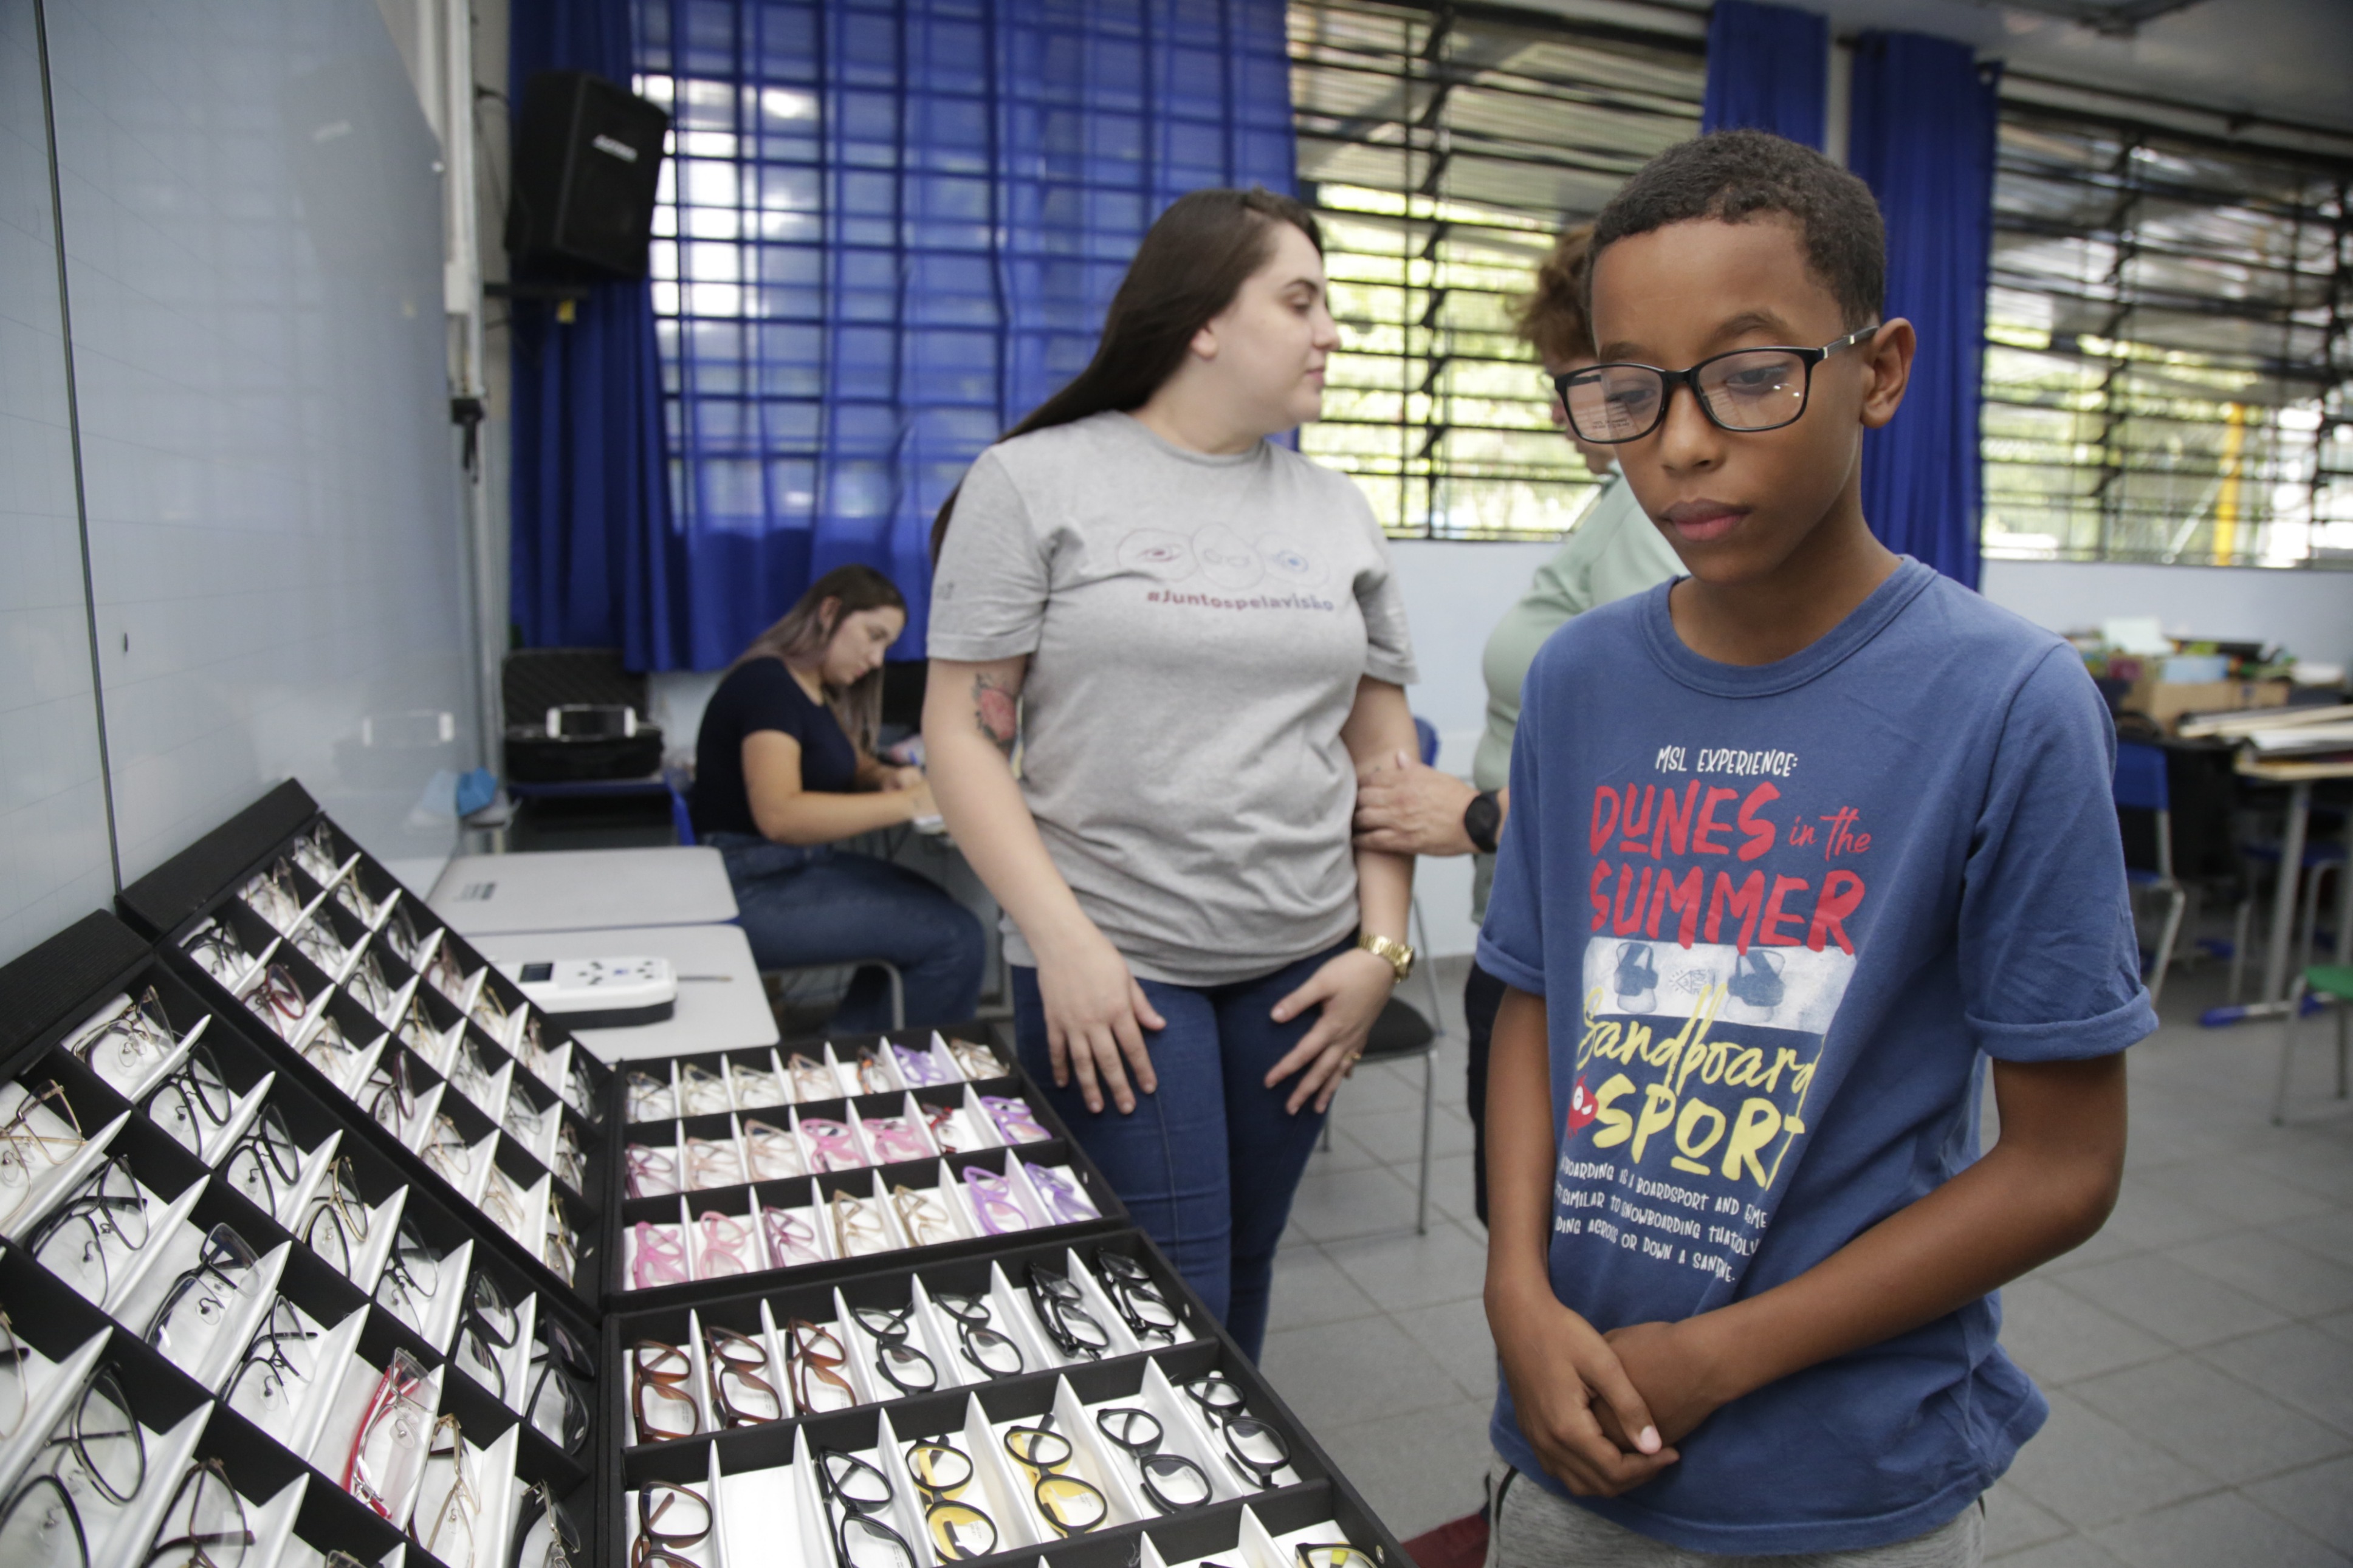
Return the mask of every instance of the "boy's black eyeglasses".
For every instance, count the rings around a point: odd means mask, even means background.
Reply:
[[[1738,433],[1756,433],[1785,427],[1801,417],[1809,399],[1812,369],[1826,358],[1867,342],[1881,328],[1875,323],[1819,348],[1764,347],[1736,350],[1705,358],[1682,372],[1630,363],[1611,363],[1585,367],[1552,378],[1574,434],[1595,444],[1621,444],[1646,437],[1662,423],[1675,385],[1688,385],[1704,415],[1719,428]]]

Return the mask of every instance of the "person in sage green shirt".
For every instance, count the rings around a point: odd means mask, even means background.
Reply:
[[[1473,918],[1483,919],[1497,837],[1509,808],[1507,782],[1523,681],[1540,647],[1557,628],[1575,616],[1682,574],[1680,560],[1619,472],[1610,447],[1580,442],[1567,428],[1565,411],[1555,395],[1550,415],[1603,483],[1556,552],[1536,571],[1528,589],[1497,624],[1485,645],[1482,671],[1488,693],[1485,727],[1475,752],[1471,783],[1403,757],[1360,784],[1355,824],[1358,847],[1425,856],[1475,854]],[[1563,231],[1518,311],[1520,335],[1538,352],[1547,380],[1596,363],[1596,352],[1583,306],[1590,225]],[[1486,1216],[1484,1130],[1485,1068],[1490,1033],[1504,985],[1472,963],[1463,994],[1470,1047],[1468,1109],[1474,1126],[1474,1201],[1482,1224]]]

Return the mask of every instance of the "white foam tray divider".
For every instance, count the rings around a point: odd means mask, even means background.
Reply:
[[[737,1110],[751,1111],[768,1110],[791,1103],[791,1088],[777,1052],[772,1047],[767,1051],[768,1064],[765,1070],[770,1076],[773,1090],[753,1090],[733,1058],[729,1060],[730,1100]]]
[[[32,1369],[25,1417],[15,1433],[0,1445],[0,1497],[12,1491],[18,1473],[31,1456],[47,1446],[47,1439],[103,1355],[111,1335],[103,1330],[54,1364],[30,1352],[26,1365]]]
[[[791,1466],[721,1476],[717,1483],[719,1498],[715,1513],[725,1519],[725,1539],[719,1547],[730,1562],[750,1564],[767,1563],[821,1563],[832,1560],[829,1550],[818,1557],[807,1555],[807,1525],[801,1491]],[[804,1554],[779,1550],[779,1544],[797,1538],[804,1542]]]
[[[993,1326],[1015,1342],[1022,1350],[1026,1372],[1034,1373],[1069,1364],[1044,1334],[1035,1317],[1026,1289],[1011,1281],[999,1263],[992,1261],[990,1268]]]
[[[457,1331],[468,1292],[473,1241],[470,1237],[438,1260],[435,1290],[419,1332],[436,1351],[446,1356]]]
[[[320,1367],[335,1364],[326,1360],[322,1349],[332,1331],[325,1330],[299,1306],[287,1300],[286,1306],[295,1316],[298,1329],[310,1336],[306,1349],[313,1368],[311,1376],[298,1384],[283,1384],[294,1396],[290,1408],[280,1413],[267,1412],[240,1389],[259,1386],[258,1378],[240,1385],[237,1377],[258,1334],[267,1326],[268,1316],[260,1317],[237,1347],[237,1355],[224,1373],[216,1394],[227,1405],[300,1455],[304,1448],[294,1439],[301,1429],[302,1412],[321,1381]],[[364,1319],[364,1312],[350,1314]]]
[[[821,1213],[815,1205],[793,1206],[780,1206],[778,1211],[797,1216],[812,1236],[818,1261],[830,1260],[834,1256],[828,1229]],[[763,1247],[768,1247],[769,1236],[765,1216],[769,1210],[760,1200],[756,1190],[754,1194],[754,1214],[760,1219]],[[771,1252],[766,1256],[771,1268],[795,1268],[810,1266],[810,1260],[805,1259],[787,1261]]]
[[[806,1563],[824,1563],[835,1561],[836,1553],[831,1538],[831,1526],[818,1479],[814,1455],[804,1426],[796,1431],[793,1460],[789,1477],[795,1511],[798,1518],[802,1549],[799,1562]]]
[[[281,1195],[279,1208],[274,1216],[280,1226],[291,1231],[322,1184],[339,1150],[343,1129],[337,1128],[305,1155],[297,1179]]]
[[[233,1105],[230,1114],[218,1128],[206,1135],[200,1133],[200,1141],[204,1145],[198,1156],[206,1165],[216,1169],[230,1150],[257,1118],[275,1080],[275,1070],[266,1073]]]
[[[0,1228],[0,1237],[11,1239],[29,1236],[58,1201],[88,1177],[107,1157],[107,1148],[132,1114],[126,1110],[90,1136],[57,1164],[47,1168],[33,1181],[24,1205],[5,1228]],[[51,1123],[59,1130],[66,1128],[62,1119],[50,1117]],[[24,1096],[19,1095],[6,1108],[11,1114]]]
[[[255,1540],[246,1560],[250,1568],[277,1568],[288,1554],[299,1512],[311,1479],[306,1476],[300,1476],[269,1500],[257,1506],[247,1503],[247,1521]]]
[[[710,1510],[711,1529],[703,1540],[692,1545],[670,1549],[675,1556],[700,1568],[728,1568],[729,1560],[724,1543],[727,1532],[717,1445],[708,1446],[708,1468],[704,1478],[685,1484],[702,1494]],[[633,1489],[628,1495],[626,1524],[628,1540],[637,1540],[640,1530],[641,1491]],[[744,1567],[778,1561],[790,1561],[770,1552],[760,1552],[744,1559]],[[807,1558],[802,1561],[814,1563],[829,1560],[829,1552],[826,1558]]]
[[[866,1134],[863,1119],[853,1103],[845,1107],[843,1121],[850,1128],[852,1143],[860,1160],[862,1167],[871,1168],[882,1163],[877,1156],[871,1140]]]
[[[490,1445],[477,1450],[478,1467],[476,1473],[481,1496],[476,1523],[477,1540],[472,1560],[475,1568],[491,1568],[509,1563],[509,1545],[523,1488],[519,1485],[515,1472],[520,1427],[519,1424],[511,1426]]]
[[[527,1393],[531,1349],[534,1342],[538,1298],[536,1292],[526,1292],[515,1306],[516,1328],[513,1343],[498,1352],[504,1383],[502,1401],[508,1407],[527,1418],[529,1415],[519,1403]]]
[[[214,1337],[209,1353],[198,1366],[185,1368],[195,1379],[216,1394],[220,1393],[269,1311],[294,1243],[283,1242],[259,1259],[253,1282],[239,1293],[236,1308],[223,1330]]]
[[[146,1243],[134,1252],[121,1256],[109,1250],[109,1289],[101,1307],[137,1337],[145,1331],[145,1318],[132,1316],[146,1296],[149,1279],[159,1273],[168,1254],[174,1259],[170,1266],[173,1276],[191,1264],[201,1247],[205,1233],[185,1223],[206,1190],[206,1183],[198,1180],[167,1205],[162,1205],[142,1185],[149,1207],[149,1235]],[[168,1283],[154,1288],[158,1300]],[[127,1258],[128,1268],[118,1266]]]
[[[495,1122],[499,1121],[507,1106],[515,1065],[511,1059],[501,1065],[489,1079],[484,1100],[475,1101],[478,1107]]]
[[[353,1282],[372,1297],[396,1242],[399,1223],[408,1189],[406,1184],[396,1189],[380,1205],[368,1213],[363,1250],[354,1262]]]
[[[100,1541],[99,1531],[90,1530],[90,1562],[98,1568],[137,1568],[161,1528],[183,1472],[186,1469],[215,1406],[207,1401],[190,1413],[177,1426],[146,1443],[146,1483],[113,1518]]]
[[[1209,1479],[1216,1500],[1228,1500],[1257,1495],[1255,1477],[1246,1478],[1228,1457],[1222,1436],[1208,1428],[1207,1415],[1168,1380],[1157,1358],[1146,1358],[1143,1384],[1137,1397],[1105,1404],[1141,1405],[1159,1417],[1164,1427],[1164,1451],[1181,1453],[1199,1464]],[[1296,1475],[1287,1467],[1278,1476],[1288,1475],[1291,1480],[1278,1480],[1278,1485],[1294,1484]]]
[[[1006,1452],[976,1395],[968,1395],[963,1429],[955,1436],[975,1466],[975,1481],[983,1494],[983,1508],[998,1529],[998,1552],[1003,1552],[1052,1544],[1057,1538],[1039,1526],[1024,1476]],[[925,1530],[925,1550],[929,1550],[929,1530]]]
[[[445,1081],[432,1085],[422,1096],[412,1101],[411,1115],[406,1124],[398,1131],[399,1142],[412,1152],[420,1153],[427,1142],[448,1085]]]
[[[355,1353],[358,1342],[368,1318],[364,1309],[350,1312],[342,1323],[323,1331],[317,1343],[313,1377],[296,1411],[290,1431],[282,1436],[288,1448],[298,1454],[310,1455],[317,1448],[323,1427],[338,1404],[343,1380],[354,1367],[364,1368]]]
[[[516,1240],[535,1250],[542,1248],[545,1239],[543,1220],[551,1204],[555,1201],[553,1194],[554,1180],[552,1173],[543,1173],[531,1187],[521,1189],[521,1202],[519,1206],[527,1233],[531,1215],[541,1215],[543,1222],[539,1236],[510,1231]]]

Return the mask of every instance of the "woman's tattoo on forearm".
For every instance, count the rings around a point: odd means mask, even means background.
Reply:
[[[974,699],[977,729],[1009,758],[1014,751],[1018,727],[1017,698],[992,676],[980,673],[974,679]]]

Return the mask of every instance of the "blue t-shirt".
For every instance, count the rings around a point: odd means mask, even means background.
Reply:
[[[2114,730],[2091,679],[2066,644],[1909,559],[1833,631],[1788,660],[1747,668],[1693,654],[1672,626],[1668,584],[1576,617],[1546,643],[1528,673],[1511,770],[1512,804],[1477,959],[1513,987],[1546,995],[1554,1125],[1561,1129],[1548,1268],[1556,1295],[1599,1329],[1691,1317],[1787,1282],[1976,1159],[1981,1058],[2039,1062],[2115,1054],[2157,1027],[2141,983],[2112,794]],[[2048,1415],[2045,1401],[1998,1346],[1999,1300],[1990,1296],[1922,1328],[1789,1376],[1721,1408],[1680,1445],[1681,1461],[1623,1498],[1577,1500],[1619,1524],[1687,1549],[1725,1553],[1826,1552],[1888,1544],[1937,1528],[1989,1486]],[[1521,1436],[1506,1387],[1492,1421],[1495,1446],[1519,1470],[1565,1496]]]

